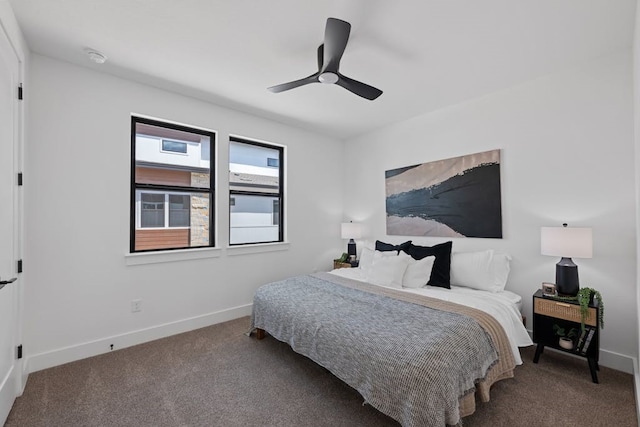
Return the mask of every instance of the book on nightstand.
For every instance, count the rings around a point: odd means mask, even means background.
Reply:
[[[585,338],[588,334],[589,330],[589,327],[585,326],[584,330],[582,330],[582,331],[579,338],[575,348],[575,351],[579,352],[581,350],[584,343]]]
[[[593,337],[595,333],[595,327],[589,327],[589,331],[586,337],[582,346],[579,350],[582,355],[586,355]]]

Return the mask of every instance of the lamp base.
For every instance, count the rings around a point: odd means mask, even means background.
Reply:
[[[348,255],[353,256],[355,259],[356,255],[356,244],[354,240],[355,239],[350,239],[348,243],[347,250]]]
[[[556,265],[556,288],[559,295],[566,296],[576,296],[579,290],[578,267],[570,258],[563,257]]]

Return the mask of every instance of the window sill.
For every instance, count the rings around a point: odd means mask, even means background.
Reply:
[[[259,253],[279,251],[284,251],[289,250],[290,244],[289,242],[278,242],[276,243],[250,244],[245,245],[231,246],[227,246],[226,251],[227,255],[232,256],[238,255]]]
[[[164,251],[151,252],[129,253],[125,254],[125,262],[127,266],[179,261],[212,258],[220,257],[221,251],[219,248],[200,248],[196,249],[191,249]]]

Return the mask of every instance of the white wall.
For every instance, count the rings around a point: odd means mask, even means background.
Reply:
[[[532,295],[544,281],[554,281],[556,259],[540,255],[540,227],[559,225],[566,221],[572,226],[593,226],[594,254],[593,259],[578,259],[581,284],[600,290],[606,303],[605,327],[601,336],[601,364],[631,371],[630,356],[635,357],[638,351],[636,300],[636,243],[633,121],[632,63],[630,53],[621,53],[585,64],[573,70],[552,75],[472,101],[396,124],[347,141],[345,159],[349,183],[345,196],[345,216],[363,222],[368,230],[364,235],[367,239],[400,242],[409,238],[400,236],[386,236],[384,171],[390,169],[494,149],[501,149],[503,239],[454,239],[454,252],[492,248],[508,251],[513,257],[509,289],[523,296],[529,330],[532,324]],[[412,237],[415,243],[428,245],[446,240],[441,238]]]
[[[636,205],[636,234],[637,238],[636,247],[636,303],[639,310],[640,308],[640,238],[638,234],[640,231],[640,26],[640,8],[636,6],[636,15],[634,31],[633,48],[633,83],[634,105],[634,128],[635,162]],[[636,404],[638,417],[640,420],[640,367],[638,363],[638,358],[640,355],[640,348],[634,364],[635,376],[634,381],[636,396]],[[640,315],[638,315],[639,331],[640,333]],[[640,345],[640,338],[638,344]]]
[[[260,284],[296,274],[329,269],[340,245],[339,230],[342,214],[341,177],[325,165],[331,165],[341,171],[342,142],[227,109],[34,54],[27,93],[30,98],[30,135],[26,149],[27,173],[25,177],[27,234],[25,266],[29,285],[25,305],[25,349],[31,371],[109,350],[107,344],[114,343],[116,349],[155,337],[249,313],[254,291]],[[218,131],[217,238],[220,257],[141,265],[126,265],[125,258],[129,245],[130,116],[133,112]],[[228,166],[228,137],[230,133],[286,145],[286,204],[287,244],[280,250],[261,253],[229,252],[225,248],[228,237]],[[142,299],[142,312],[131,314],[132,299]]]

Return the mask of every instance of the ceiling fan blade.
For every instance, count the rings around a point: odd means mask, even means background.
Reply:
[[[324,57],[324,44],[321,44],[318,48],[317,53],[318,71],[322,70],[323,63]]]
[[[348,22],[333,18],[328,18],[325,29],[324,54],[324,58],[322,71],[328,71],[337,73],[340,61],[347,44],[350,32],[351,26]]]
[[[313,83],[318,83],[318,73],[313,73],[315,74],[309,76],[302,79],[297,80],[277,85],[267,88],[270,92],[277,93],[282,92],[308,84]]]
[[[369,100],[373,100],[379,97],[383,92],[380,90],[374,87],[358,81],[352,79],[341,74],[338,74],[339,78],[336,84],[359,96],[360,96]]]

